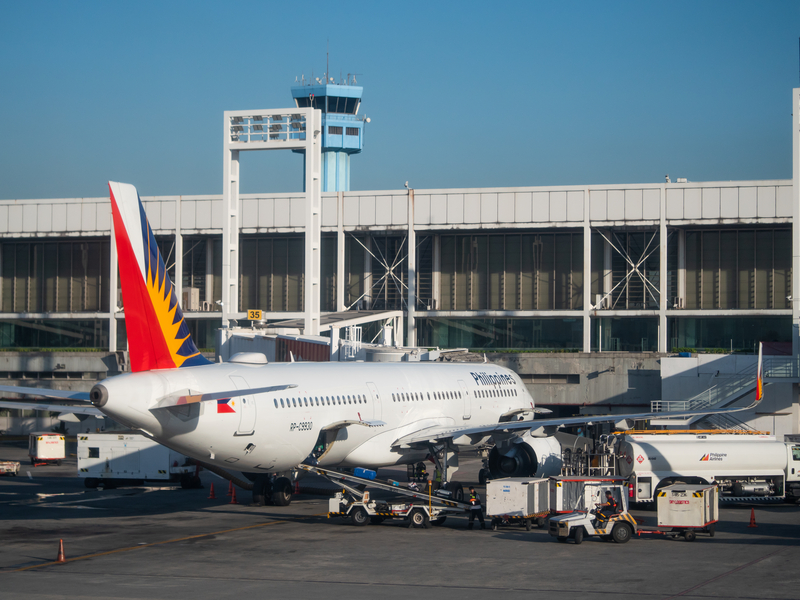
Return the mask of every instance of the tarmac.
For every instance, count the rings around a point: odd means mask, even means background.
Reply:
[[[61,466],[32,467],[22,446],[0,443],[0,460],[23,461],[19,477],[0,477],[0,597],[44,599],[67,598],[174,599],[267,598],[434,598],[438,600],[543,597],[550,599],[671,598],[800,599],[800,506],[785,504],[755,505],[756,527],[750,527],[751,505],[723,506],[715,537],[699,535],[694,543],[648,535],[620,545],[588,537],[582,545],[556,543],[544,529],[527,530],[519,526],[468,530],[466,517],[451,517],[441,526],[415,530],[399,520],[359,528],[340,518],[327,519],[327,498],[301,494],[286,508],[250,506],[250,492],[237,490],[238,505],[229,503],[228,482],[209,472],[201,473],[204,489],[183,490],[175,485],[87,490],[77,473],[75,457],[66,459]],[[477,481],[478,459],[463,460],[457,478],[465,484]],[[378,476],[404,480],[404,469],[382,470]],[[635,517],[654,523],[655,512],[635,511]],[[59,540],[63,540],[66,563],[56,563]],[[208,499],[212,482],[217,499]]]

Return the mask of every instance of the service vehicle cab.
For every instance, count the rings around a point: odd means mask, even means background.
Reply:
[[[628,511],[626,488],[623,484],[607,481],[594,485],[584,485],[585,501],[585,506],[594,508],[587,510],[577,510],[567,514],[550,517],[549,532],[557,541],[562,542],[572,539],[576,544],[580,544],[586,536],[596,535],[607,541],[612,540],[618,543],[625,543],[637,532],[637,523],[633,517]],[[605,515],[600,512],[600,508],[605,504],[606,492],[610,492],[616,504],[615,512]]]

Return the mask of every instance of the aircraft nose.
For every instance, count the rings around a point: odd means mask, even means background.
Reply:
[[[95,384],[92,388],[90,392],[90,400],[93,405],[98,408],[105,406],[108,401],[109,396],[108,391],[104,385],[100,384]]]

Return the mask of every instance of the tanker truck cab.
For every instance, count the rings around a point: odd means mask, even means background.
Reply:
[[[627,486],[620,483],[584,487],[585,492],[592,495],[586,498],[584,506],[591,507],[588,511],[575,511],[568,514],[549,518],[549,534],[560,542],[565,542],[570,539],[577,544],[581,544],[585,536],[599,536],[601,540],[622,543],[628,542],[637,530],[637,523],[633,517],[628,511],[628,499]],[[616,512],[607,516],[600,514],[600,508],[605,502],[606,491],[610,491],[617,505]]]
[[[786,495],[788,501],[790,499],[796,501],[800,500],[800,443],[787,444],[787,465],[786,488]]]

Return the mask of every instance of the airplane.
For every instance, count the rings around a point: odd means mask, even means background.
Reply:
[[[67,406],[2,402],[2,407],[43,409],[82,415],[104,415],[178,452],[223,469],[242,471],[253,481],[253,503],[287,506],[292,498],[291,474],[304,460],[323,467],[360,467],[372,469],[433,459],[454,499],[463,497],[462,486],[448,476],[457,470],[459,452],[491,444],[489,467],[491,477],[528,476],[546,477],[560,473],[560,447],[552,435],[561,427],[611,421],[628,427],[634,420],[736,412],[748,408],[556,418],[533,418],[549,410],[539,409],[517,373],[488,363],[334,363],[314,362],[268,363],[263,353],[239,353],[223,364],[206,361],[192,340],[137,191],[133,185],[108,182],[125,313],[131,371],[96,383],[89,394],[3,385],[0,391],[56,399],[90,402],[92,406]]]

